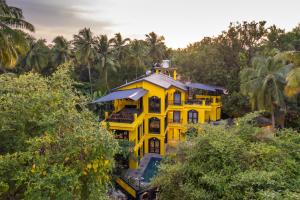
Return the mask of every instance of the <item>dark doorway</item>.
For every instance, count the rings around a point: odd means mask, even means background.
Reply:
[[[150,138],[149,141],[149,153],[155,153],[160,154],[160,140],[156,138]]]

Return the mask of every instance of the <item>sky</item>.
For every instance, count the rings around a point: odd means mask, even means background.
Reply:
[[[300,16],[299,12],[300,4],[300,0],[49,0],[7,0],[8,4],[22,8],[26,20],[34,24],[36,28],[35,37],[46,39],[51,42],[55,36],[60,35],[64,36],[70,40],[81,29],[89,26],[95,35],[106,34],[111,37],[116,33],[121,32],[122,36],[138,39],[144,39],[146,34],[152,31],[164,36],[167,46],[174,48],[184,48],[189,44],[198,41],[207,36],[216,36],[224,30],[226,30],[230,22],[260,20],[266,20],[269,25],[275,24],[279,27],[288,31],[300,23]]]

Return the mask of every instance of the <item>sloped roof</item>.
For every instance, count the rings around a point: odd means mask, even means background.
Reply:
[[[141,88],[134,88],[136,89],[124,90],[116,91],[109,94],[93,101],[92,103],[98,103],[111,101],[119,99],[130,99],[135,101],[139,99],[147,93],[148,91]]]
[[[164,74],[158,74],[154,73],[149,76],[144,77],[125,84],[113,89],[113,91],[129,85],[143,81],[146,81],[166,89],[170,88],[172,86],[186,91],[189,88],[194,88],[209,91],[215,92],[217,91],[221,91],[225,94],[226,94],[227,90],[221,87],[215,86],[214,86],[198,83],[192,83],[186,84],[179,81],[175,80],[171,77]]]
[[[186,85],[187,87],[192,88],[201,89],[203,90],[215,92],[219,90],[223,92],[224,94],[226,90],[225,89],[221,87],[208,85],[199,83],[190,83]]]
[[[142,78],[125,84],[113,89],[114,90],[130,85],[138,82],[145,81],[152,83],[166,89],[170,88],[172,86],[183,90],[187,90],[186,85],[182,83],[178,81],[177,81],[170,77],[166,75],[162,74],[150,74],[152,75],[148,76]]]

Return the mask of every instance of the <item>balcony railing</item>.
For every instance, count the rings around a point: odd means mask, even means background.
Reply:
[[[130,123],[134,122],[135,118],[135,115],[138,116],[142,113],[142,110],[131,108],[125,108],[123,109],[117,113],[113,113],[109,115],[106,119],[107,122],[113,122],[126,123]]]
[[[182,124],[183,123],[183,119],[177,120],[173,119],[169,119],[168,122],[170,124]]]
[[[191,105],[195,104],[200,105],[210,105],[211,103],[211,101],[210,100],[198,99],[191,99],[184,102],[186,103],[184,104]]]
[[[184,103],[184,101],[168,101],[168,105],[173,105],[182,106]]]
[[[191,100],[182,101],[178,102],[180,101],[170,101],[169,100],[168,105],[179,106],[181,106],[185,104],[186,105],[207,105],[205,106],[211,105],[211,101],[210,100],[198,99],[189,99]]]

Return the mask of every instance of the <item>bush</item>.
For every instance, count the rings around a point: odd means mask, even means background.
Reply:
[[[159,199],[169,200],[184,199],[190,200],[211,199],[300,199],[300,134],[292,130],[286,129],[277,132],[276,137],[271,133],[263,128],[258,128],[251,124],[252,119],[256,116],[254,113],[243,118],[238,119],[233,126],[229,127],[225,125],[213,126],[207,126],[198,130],[198,136],[184,143],[177,149],[177,153],[166,158],[160,168],[159,173],[152,184],[159,188]]]

